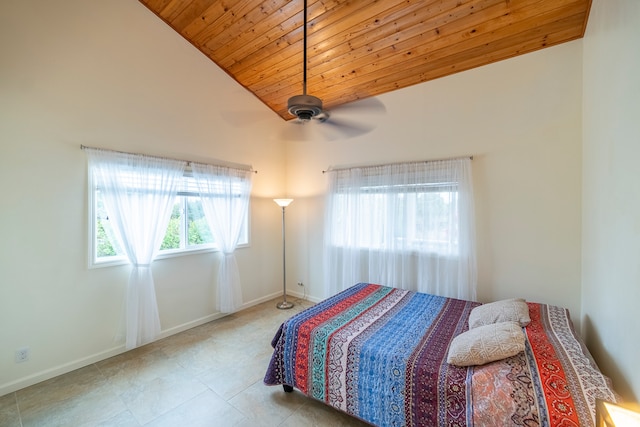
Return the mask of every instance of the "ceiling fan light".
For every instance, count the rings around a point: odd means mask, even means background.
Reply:
[[[307,110],[298,110],[296,114],[299,120],[306,122],[311,120],[314,116],[313,111]]]

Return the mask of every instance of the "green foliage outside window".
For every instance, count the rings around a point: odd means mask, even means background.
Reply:
[[[167,229],[159,250],[169,256],[179,253],[201,249],[211,249],[214,242],[213,236],[204,215],[201,198],[195,192],[186,192],[178,195],[167,225]],[[93,237],[93,263],[107,262],[111,260],[118,260],[124,253],[113,233],[112,223],[109,219],[104,203],[103,196],[100,189],[96,188],[94,194],[94,203],[92,213],[95,226]],[[242,244],[247,244],[247,232],[246,227],[240,239]]]
[[[187,246],[191,246],[204,244],[213,243],[213,238],[205,218],[201,203],[193,198],[189,197],[187,201],[188,221],[188,233]],[[172,250],[181,248],[181,218],[182,204],[179,200],[174,206],[160,250]],[[108,257],[118,255],[107,234],[102,218],[98,216],[97,221],[97,257]],[[106,212],[104,216],[106,219]]]
[[[188,203],[188,246],[204,244],[213,242],[211,234],[200,204],[190,201]],[[175,204],[167,229],[167,231],[160,249],[161,250],[179,249],[180,245],[181,209],[179,204]]]
[[[202,204],[197,198],[189,197],[187,200],[188,222],[188,245],[196,245],[209,243],[213,243],[213,237],[210,230],[203,211]]]
[[[107,235],[101,219],[98,217],[97,224],[97,256],[102,257],[115,256],[117,254]]]
[[[180,204],[176,203],[173,208],[171,217],[170,218],[165,236],[162,244],[159,250],[175,249],[179,249],[180,247]]]

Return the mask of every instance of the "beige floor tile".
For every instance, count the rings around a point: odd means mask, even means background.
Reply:
[[[102,422],[95,424],[95,427],[140,427],[141,425],[129,410],[125,410],[111,418]]]
[[[166,413],[191,399],[206,390],[206,386],[186,373],[182,368],[178,370],[167,374],[144,383],[140,383],[123,392],[120,396],[124,401],[127,407],[140,423],[144,424]]]
[[[228,401],[248,418],[258,422],[273,426],[278,426],[294,412],[304,404],[307,397],[297,392],[289,393],[285,393],[281,386],[267,386],[260,380]]]
[[[246,419],[243,414],[209,389],[185,403],[147,424],[148,427],[172,427],[179,426],[200,427],[219,426],[232,427],[243,423]]]
[[[265,374],[266,368],[269,362],[269,357],[261,357],[263,358],[246,360],[241,363],[237,363],[231,366],[226,366],[210,369],[197,378],[223,398],[230,399],[253,384],[263,379]]]
[[[176,355],[195,348],[204,342],[211,339],[215,339],[216,322],[214,321],[196,327],[175,335],[166,338],[156,342],[153,344],[156,349],[161,349],[167,356],[172,357]]]
[[[350,416],[314,399],[308,398],[307,402],[284,421],[280,426],[284,427],[370,427],[369,424]]]
[[[279,426],[330,425],[361,426],[358,421],[311,400],[298,392],[286,393],[279,387],[269,387],[262,383],[273,350],[270,343],[281,323],[306,307],[298,304],[291,310],[279,310],[275,308],[276,301],[270,301],[243,311],[108,359],[0,398],[0,427],[57,426],[126,427],[203,426],[270,427]],[[316,424],[325,420],[333,424]]]
[[[85,425],[90,426],[111,418],[126,409],[122,400],[115,394],[102,374],[94,365],[91,365],[21,390],[16,393],[21,419],[23,426],[62,426],[69,425],[80,426]]]
[[[88,366],[20,390],[16,392],[18,404],[21,412],[24,413],[36,409],[41,409],[55,406],[65,401],[80,398],[92,390],[106,386],[106,379],[94,365]]]
[[[112,418],[126,409],[123,401],[106,387],[100,387],[92,390],[87,390],[84,394],[60,400],[55,398],[56,403],[51,405],[51,400],[47,400],[43,406],[33,405],[27,410],[20,409],[21,418],[23,427],[76,426],[94,426]]]
[[[20,417],[17,404],[15,392],[10,394],[0,397],[0,426],[5,427],[20,427]]]
[[[217,339],[210,339],[179,353],[175,353],[172,357],[173,360],[193,375],[200,375],[207,371],[213,367],[228,366],[238,362],[240,356],[235,346],[231,346]]]
[[[110,386],[117,394],[121,394],[131,389],[139,388],[153,381],[168,375],[173,375],[177,372],[182,373],[184,370],[180,365],[170,358],[160,349],[153,349],[134,356],[123,354],[97,364],[100,371]]]

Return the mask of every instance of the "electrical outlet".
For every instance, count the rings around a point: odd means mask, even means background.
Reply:
[[[25,362],[29,360],[30,352],[29,348],[25,347],[26,348],[17,349],[15,353],[15,361],[16,363],[20,363]]]
[[[304,286],[303,282],[297,282],[297,285],[301,287],[305,287]]]

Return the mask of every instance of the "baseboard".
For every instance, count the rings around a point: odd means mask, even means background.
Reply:
[[[21,389],[72,371],[92,364],[97,362],[117,355],[125,351],[124,343],[122,345],[82,358],[51,368],[35,373],[11,382],[0,385],[0,397]]]
[[[123,342],[122,344],[98,353],[29,375],[20,379],[0,385],[0,397],[38,383],[101,361],[125,352],[126,350]],[[226,316],[226,314],[218,312],[162,331],[157,339],[162,339]],[[239,311],[243,310],[261,303],[277,298],[281,293],[275,293],[244,303]]]
[[[317,303],[323,300],[323,298],[319,298],[308,295],[304,292],[297,291],[295,290],[287,289],[287,295],[295,296],[296,297],[313,303]],[[274,296],[275,297],[282,294],[281,293]]]

